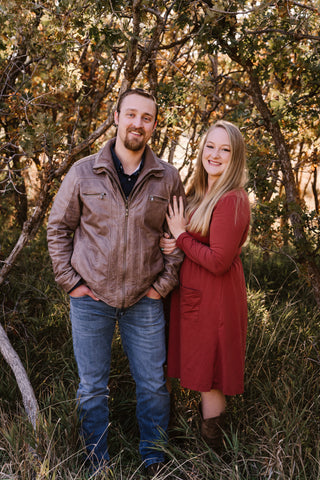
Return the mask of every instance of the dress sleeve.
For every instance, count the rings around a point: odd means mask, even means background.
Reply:
[[[215,275],[221,275],[228,271],[236,257],[240,254],[241,248],[246,239],[248,233],[250,221],[250,208],[247,196],[244,191],[243,195],[235,194],[227,194],[219,200],[214,209],[210,225],[209,234],[209,245],[204,244],[194,238],[187,232],[180,235],[177,240],[177,246],[182,249],[187,257]]]

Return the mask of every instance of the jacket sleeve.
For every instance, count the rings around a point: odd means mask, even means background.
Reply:
[[[177,247],[172,254],[168,255],[164,255],[164,268],[160,274],[152,285],[155,289],[162,297],[166,297],[173,288],[178,285],[179,281],[179,270],[184,257],[183,252]],[[182,196],[185,203],[185,195],[183,186],[179,175],[177,171],[176,172],[175,179],[171,194],[170,202],[172,202],[173,196],[177,197]],[[164,230],[169,232],[168,226],[165,221]]]
[[[240,254],[241,248],[247,237],[250,221],[250,208],[247,196],[244,192],[241,196],[234,193],[226,195],[220,199],[214,209],[209,231],[210,242],[209,246],[200,242],[192,237],[188,232],[181,234],[177,240],[177,244],[192,261],[198,264],[215,275],[222,275],[229,270],[235,258]]]
[[[56,281],[66,292],[71,291],[80,280],[81,282],[81,277],[73,268],[71,264],[71,259],[73,251],[73,235],[79,223],[81,207],[79,199],[78,186],[75,174],[75,169],[72,167],[64,179],[56,196],[49,216],[47,231],[47,237],[48,247],[51,258]]]

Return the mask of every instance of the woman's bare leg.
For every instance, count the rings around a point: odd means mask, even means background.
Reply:
[[[202,412],[203,419],[206,419],[214,417],[218,417],[221,413],[225,412],[226,406],[226,399],[224,394],[220,390],[214,389],[208,392],[201,392],[201,396]]]

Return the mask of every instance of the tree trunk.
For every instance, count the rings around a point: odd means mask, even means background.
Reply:
[[[0,350],[6,361],[13,371],[20,391],[22,396],[24,407],[28,417],[35,431],[36,428],[39,409],[35,395],[27,374],[23,365],[17,354],[11,345],[7,335],[0,323]]]
[[[315,210],[318,215],[319,213],[319,202],[317,188],[317,178],[318,168],[316,164],[314,167],[312,186],[312,189],[314,197],[315,206]]]
[[[251,89],[251,94],[253,101],[263,118],[267,128],[272,137],[276,147],[279,162],[283,177],[283,183],[285,190],[288,214],[293,230],[294,239],[293,242],[295,246],[300,263],[306,267],[307,276],[312,287],[315,299],[320,310],[320,271],[314,259],[313,247],[307,237],[305,230],[305,225],[302,216],[301,204],[289,153],[286,142],[282,134],[280,126],[277,120],[275,120],[271,112],[265,102],[257,79],[250,68],[247,70],[250,77]]]

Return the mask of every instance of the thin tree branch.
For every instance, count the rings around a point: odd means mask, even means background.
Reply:
[[[0,325],[0,351],[6,361],[14,373],[19,389],[21,393],[25,410],[34,430],[36,430],[37,420],[39,411],[39,407],[32,387],[25,369],[18,355],[12,346],[6,333],[1,324]]]

